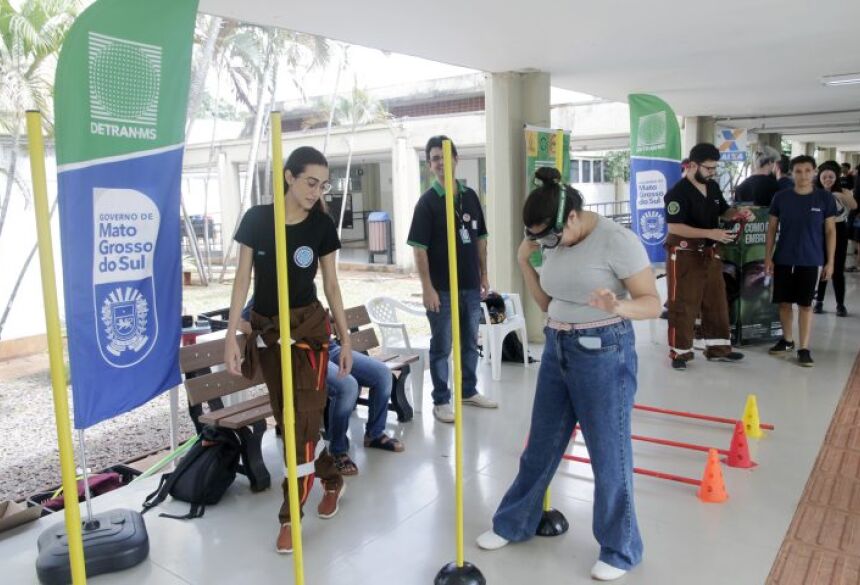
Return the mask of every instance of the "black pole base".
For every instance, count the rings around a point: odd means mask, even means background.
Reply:
[[[539,525],[536,531],[536,535],[548,537],[558,536],[563,534],[569,529],[569,523],[565,517],[560,511],[552,508],[543,512]]]
[[[456,562],[452,562],[443,567],[436,576],[434,580],[434,585],[486,585],[486,580],[478,568],[470,563],[464,562],[463,566],[459,567]]]

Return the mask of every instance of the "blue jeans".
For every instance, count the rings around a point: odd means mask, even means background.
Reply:
[[[432,396],[434,405],[447,404],[451,402],[451,390],[448,384],[448,361],[452,348],[451,315],[451,297],[449,291],[438,291],[440,299],[440,312],[427,311],[431,332],[429,355],[429,365],[433,387]],[[480,291],[476,289],[460,290],[460,319],[462,354],[462,397],[467,398],[476,395],[478,351],[477,339],[481,312],[480,307]]]
[[[518,475],[502,500],[493,519],[493,532],[511,541],[523,541],[534,536],[542,514],[543,497],[570,441],[575,425],[579,422],[589,452],[594,478],[593,533],[600,546],[600,560],[619,569],[629,569],[641,561],[643,547],[635,514],[633,495],[631,428],[630,418],[637,386],[637,360],[633,328],[629,321],[602,327],[566,332],[545,328],[546,343],[539,371],[527,448],[521,456]],[[600,349],[587,349],[596,345],[594,339],[580,340],[588,337],[600,339]]]
[[[351,374],[342,378],[337,377],[339,369],[339,357],[341,353],[341,346],[332,340],[330,347],[330,353],[326,382],[329,399],[327,433],[330,442],[329,449],[332,454],[346,453],[350,447],[347,432],[349,425],[349,419],[356,403],[360,387],[369,387],[369,405],[365,436],[373,440],[383,434],[387,417],[388,404],[392,390],[392,373],[386,365],[366,355],[352,351],[353,365]]]

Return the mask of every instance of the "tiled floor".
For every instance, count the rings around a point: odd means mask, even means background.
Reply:
[[[751,585],[764,583],[788,528],[860,346],[860,316],[838,319],[831,313],[816,317],[813,346],[816,368],[804,370],[787,359],[768,357],[765,345],[745,349],[748,358],[739,364],[716,364],[697,358],[685,373],[670,371],[665,356],[665,322],[658,323],[658,344],[651,344],[647,324],[639,324],[640,387],[637,402],[736,418],[741,415],[747,393],[756,393],[763,421],[775,424],[777,429],[751,445],[752,458],[760,464],[754,470],[724,469],[730,499],[724,504],[700,504],[692,486],[636,476],[636,502],[645,545],[645,561],[624,579],[624,583],[661,584],[681,583]],[[435,423],[426,404],[424,414],[401,426],[392,419],[388,426],[407,446],[403,454],[366,451],[358,444],[354,457],[362,473],[350,481],[339,515],[324,521],[312,515],[321,494],[316,488],[308,501],[304,530],[306,584],[338,585],[373,583],[428,584],[443,565],[454,559],[453,426]],[[487,365],[480,369],[482,389],[501,403],[499,411],[466,408],[464,429],[465,555],[494,584],[591,583],[588,572],[599,550],[591,534],[592,483],[587,465],[564,462],[552,484],[553,505],[565,513],[572,527],[566,535],[553,539],[538,538],[494,552],[482,552],[474,544],[475,537],[488,527],[492,513],[514,475],[527,428],[537,366],[504,365],[502,382],[492,383]],[[292,559],[274,553],[280,489],[252,495],[241,476],[218,505],[209,508],[203,518],[186,522],[146,515],[151,542],[150,560],[125,573],[94,578],[89,582],[151,584],[292,583]],[[35,583],[36,540],[41,529],[63,518],[59,514],[0,536],[3,583]],[[635,412],[634,433],[728,448],[731,427]],[[638,466],[700,478],[705,464],[704,454],[635,442],[633,455]],[[121,506],[136,508],[157,483],[155,478],[96,499],[97,510]],[[267,463],[274,476],[283,473],[277,443],[267,434],[264,447]],[[860,311],[858,277],[849,277],[849,307]],[[364,412],[361,407],[353,419],[352,436],[360,438]],[[173,513],[188,510],[182,502],[166,502],[162,508]]]

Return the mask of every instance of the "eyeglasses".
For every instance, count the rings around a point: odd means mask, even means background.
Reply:
[[[437,155],[430,157],[430,162],[433,163],[443,162],[444,161],[444,157],[440,155]]]
[[[314,177],[300,177],[305,181],[307,185],[310,189],[319,189],[323,195],[330,193],[332,189],[332,184],[328,181],[321,182],[320,180]]]

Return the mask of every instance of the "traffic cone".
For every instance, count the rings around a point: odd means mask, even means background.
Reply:
[[[750,438],[759,439],[763,437],[764,433],[760,427],[760,421],[756,398],[755,394],[750,394],[747,398],[742,418],[744,425],[745,435]]]
[[[736,424],[730,447],[728,456],[722,461],[730,467],[737,468],[751,468],[756,466],[757,464],[751,460],[747,439],[745,434],[744,425],[740,420]]]
[[[717,450],[709,448],[708,459],[699,490],[697,495],[701,501],[708,503],[721,503],[728,499],[728,495],[726,490]]]

